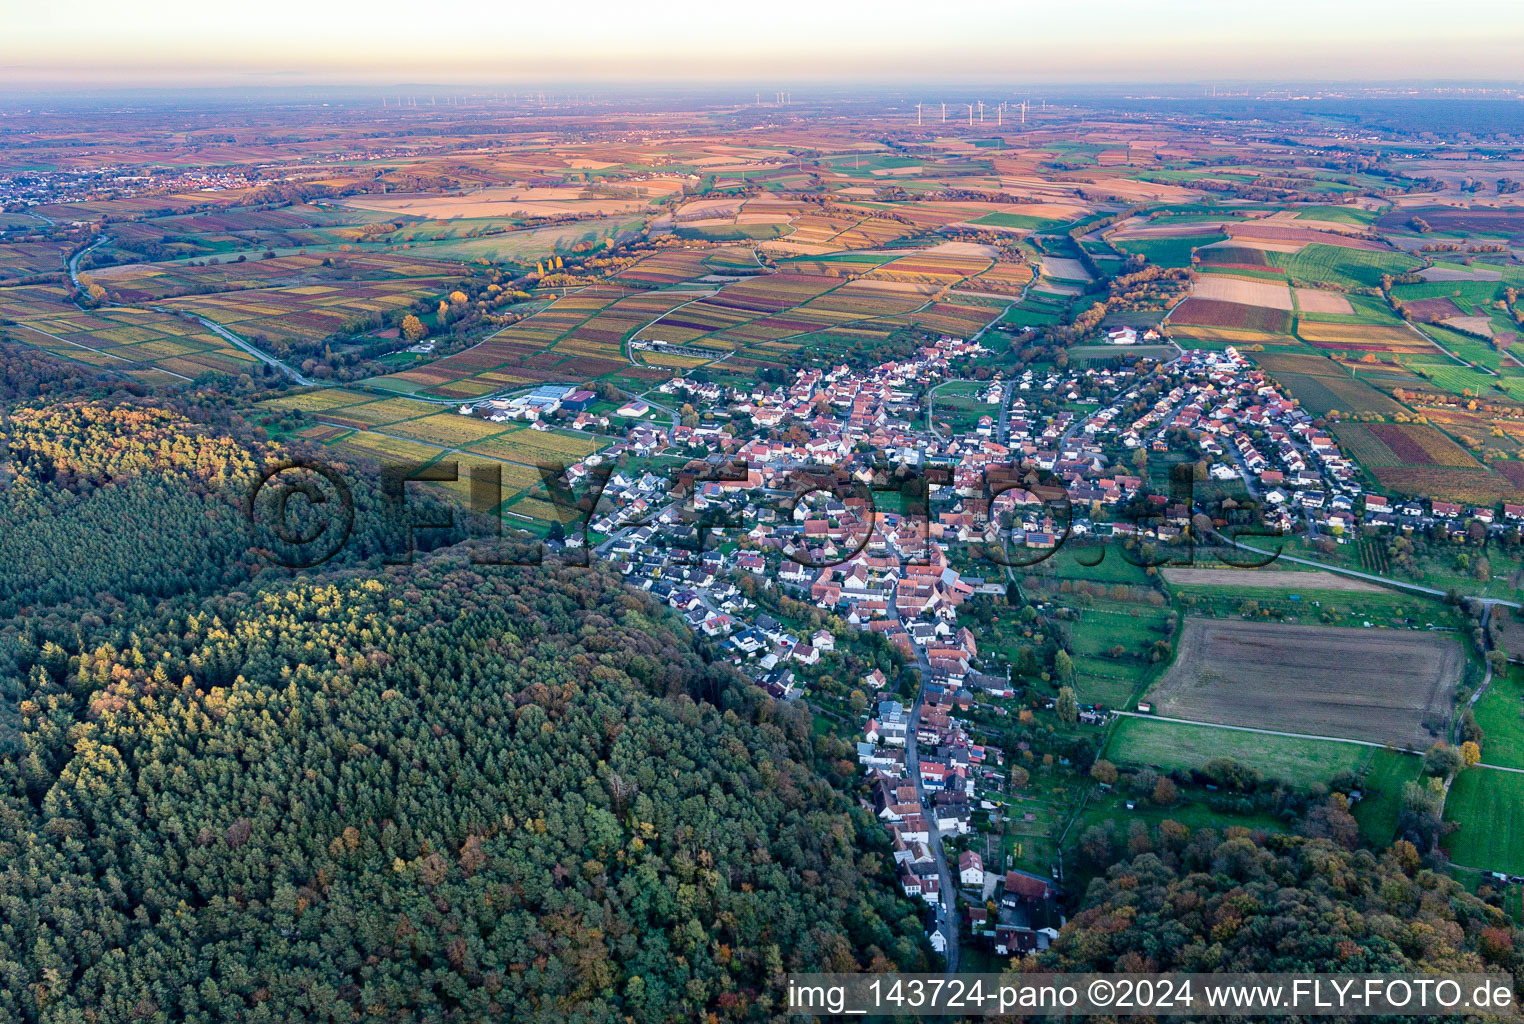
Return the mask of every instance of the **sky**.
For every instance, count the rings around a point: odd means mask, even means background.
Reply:
[[[1516,81],[1524,77],[1524,7],[1515,0],[1467,0],[1452,18],[1432,2],[1312,0],[1242,3],[1202,0],[1031,2],[1027,0],[848,4],[801,0],[737,3],[680,1],[649,4],[592,0],[573,5],[482,0],[432,4],[391,0],[262,0],[256,4],[179,0],[48,0],[0,0],[0,81],[12,85],[158,85],[337,82],[384,84],[409,81],[495,83],[725,81],[768,87],[815,81],[1187,82],[1215,80],[1329,81],[1450,79]]]

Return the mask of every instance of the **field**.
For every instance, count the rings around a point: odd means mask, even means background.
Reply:
[[[1445,820],[1460,826],[1442,840],[1445,849],[1455,863],[1469,867],[1513,873],[1524,873],[1524,774],[1479,767],[1461,772],[1452,785],[1445,802]]]
[[[1145,256],[1150,263],[1165,267],[1187,267],[1191,265],[1193,251],[1201,247],[1224,241],[1228,236],[1219,233],[1176,237],[1134,238],[1114,238],[1114,243],[1119,250]]]
[[[1199,277],[1192,292],[1193,298],[1228,303],[1238,303],[1285,311],[1293,309],[1290,289],[1284,283],[1220,274],[1212,274]]]
[[[72,308],[67,312],[17,323],[16,339],[65,359],[153,384],[189,381],[214,372],[234,375],[258,373],[260,365],[255,358],[196,323],[155,310],[123,307],[84,312]]]
[[[1257,769],[1264,776],[1303,786],[1326,780],[1339,773],[1356,771],[1368,755],[1368,750],[1356,744],[1275,736],[1132,716],[1118,721],[1104,754],[1116,764],[1153,766],[1167,770],[1198,769],[1214,758],[1228,757]]]
[[[1351,323],[1301,319],[1297,326],[1297,335],[1317,348],[1357,353],[1414,353],[1437,354],[1437,350],[1425,337],[1409,327],[1393,324]]]
[[[1169,567],[1159,570],[1167,581],[1177,586],[1222,586],[1293,590],[1320,591],[1384,592],[1384,588],[1358,579],[1320,570],[1307,571],[1264,569],[1245,570],[1179,567]]]
[[[1316,206],[1301,209],[1296,215],[1296,219],[1341,223],[1359,227],[1367,227],[1375,221],[1377,213],[1352,205],[1341,205],[1339,206]]]
[[[1375,846],[1383,847],[1392,843],[1402,805],[1403,789],[1406,783],[1417,780],[1421,773],[1421,759],[1414,755],[1387,749],[1373,750],[1370,762],[1361,781],[1363,797],[1352,809],[1359,826],[1362,837]]]
[[[1485,763],[1507,767],[1524,768],[1524,669],[1512,665],[1506,674],[1494,677],[1492,683],[1474,707],[1475,720],[1485,733],[1482,745],[1482,759]],[[1512,653],[1524,652],[1524,627],[1515,621],[1506,625],[1502,640],[1503,647]],[[1511,616],[1505,608],[1496,608],[1493,616]]]
[[[1393,424],[1379,423],[1368,425],[1368,430],[1395,455],[1399,463],[1472,468],[1480,468],[1479,464],[1461,448],[1438,430],[1426,424]]]
[[[1302,313],[1340,315],[1352,315],[1354,311],[1348,299],[1342,294],[1322,289],[1306,288],[1295,289],[1296,306]]]
[[[315,285],[292,288],[248,289],[217,295],[196,295],[163,299],[157,305],[169,310],[188,312],[219,324],[278,353],[315,344],[332,335],[354,331],[370,314],[401,313],[421,302],[436,301],[449,285],[443,278],[409,278],[376,282],[353,282],[342,285]]]
[[[1285,310],[1239,303],[1192,297],[1177,306],[1170,315],[1169,322],[1171,326],[1179,325],[1187,327],[1194,325],[1275,334],[1290,333],[1289,301]]]
[[[1187,619],[1175,664],[1150,694],[1159,714],[1171,717],[1426,748],[1449,718],[1452,692],[1461,675],[1463,657],[1459,645],[1450,637],[1420,632],[1313,627],[1262,622]]]
[[[1314,242],[1293,253],[1271,252],[1267,256],[1273,265],[1285,270],[1292,280],[1298,282],[1333,284],[1344,288],[1377,287],[1383,274],[1399,275],[1422,265],[1418,259],[1398,252],[1368,250]]]
[[[1386,415],[1402,414],[1405,410],[1399,403],[1364,382],[1348,376],[1339,365],[1329,360],[1321,359],[1315,363],[1301,362],[1279,362],[1276,356],[1259,357],[1268,371],[1306,411],[1315,416],[1325,415],[1336,410],[1343,413],[1374,412]],[[1275,369],[1283,364],[1305,367],[1316,372],[1301,372]]]

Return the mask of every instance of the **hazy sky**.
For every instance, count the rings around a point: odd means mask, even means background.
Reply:
[[[1452,7],[1414,0],[1357,4],[1342,0],[1280,0],[1268,3],[1179,0],[1141,2],[921,2],[831,3],[812,0],[640,4],[608,0],[569,4],[467,0],[435,4],[389,0],[263,0],[247,3],[200,0],[0,0],[0,83],[153,83],[341,80],[385,83],[401,81],[549,82],[714,79],[780,86],[805,79],[977,79],[985,81],[1193,81],[1205,79],[1524,79],[1524,6],[1516,0],[1470,0]]]

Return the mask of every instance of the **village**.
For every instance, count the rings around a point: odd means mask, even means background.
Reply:
[[[881,670],[862,676],[857,758],[871,808],[889,834],[902,892],[925,903],[929,942],[953,961],[960,937],[1001,956],[1043,949],[1061,926],[1059,865],[1047,877],[985,860],[978,830],[1009,812],[1007,755],[970,724],[971,712],[1011,713],[1009,669],[985,664],[975,635],[959,621],[965,603],[1004,600],[1015,566],[1049,556],[1071,538],[1180,545],[1199,513],[1224,511],[1150,482],[1149,461],[1187,453],[1189,486],[1230,483],[1259,508],[1255,532],[1342,541],[1363,526],[1391,531],[1509,529],[1524,517],[1521,506],[1493,509],[1394,500],[1362,490],[1355,466],[1328,432],[1237,351],[1181,351],[1172,361],[1025,371],[1009,381],[994,374],[971,392],[986,408],[965,431],[943,431],[926,411],[928,384],[953,379],[984,353],[979,344],[945,337],[905,359],[857,372],[845,366],[800,369],[788,386],[731,389],[678,377],[655,392],[709,410],[698,426],[640,427],[589,463],[672,450],[704,453],[711,470],[680,491],[660,472],[612,472],[589,525],[596,552],[618,564],[628,580],[671,606],[761,688],[778,700],[811,700],[806,676],[843,641],[831,628],[798,631],[765,608],[784,596],[819,610],[849,631],[882,636],[919,678],[906,694]],[[589,393],[545,388],[494,413],[536,418],[548,403],[565,400],[580,418]],[[907,501],[884,481],[898,471],[927,481],[924,506]],[[1088,704],[1079,709],[1080,723],[1101,726],[1115,710]]]

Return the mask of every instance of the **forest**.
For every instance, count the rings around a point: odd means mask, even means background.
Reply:
[[[5,1016],[18,1020],[679,1020],[771,1017],[787,970],[927,969],[917,918],[888,887],[888,849],[866,811],[848,808],[813,768],[809,716],[755,696],[723,668],[701,662],[684,628],[604,572],[509,570],[487,577],[451,553],[377,576],[355,571],[159,601],[145,616],[81,627],[79,651],[17,639],[15,656],[27,682],[18,755],[8,761],[0,844],[0,966]]]
[[[1165,822],[1153,832],[1136,827],[1117,849],[1122,859],[1092,883],[1080,911],[1040,961],[1042,969],[1065,971],[1184,972],[1513,972],[1519,970],[1518,933],[1500,909],[1466,892],[1457,881],[1424,866],[1416,847],[1402,839],[1384,851],[1356,850],[1325,836],[1268,836],[1240,828],[1220,832]]]

